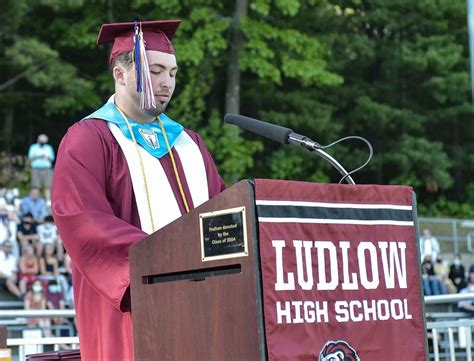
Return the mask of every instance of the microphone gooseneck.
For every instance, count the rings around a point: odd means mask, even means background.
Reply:
[[[323,146],[307,137],[303,135],[293,132],[292,129],[244,116],[235,114],[226,114],[224,118],[225,123],[232,124],[239,127],[283,144],[291,144],[300,146],[316,153],[329,162],[336,168],[343,177],[341,178],[340,183],[344,180],[349,184],[356,184],[350,175],[364,167],[370,160],[372,156],[372,148],[370,142],[361,137],[353,136],[343,138],[326,146]],[[346,139],[361,139],[368,145],[370,153],[368,160],[361,166],[349,172],[348,172],[331,156],[321,149],[325,149]]]

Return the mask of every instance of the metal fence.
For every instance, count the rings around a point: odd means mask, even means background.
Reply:
[[[474,327],[474,319],[459,319],[461,320],[427,322],[427,334],[429,347],[431,351],[429,355],[429,359],[434,361],[447,360],[453,361],[458,360],[463,360],[472,361],[472,356],[474,353],[472,341],[472,334]]]
[[[427,337],[429,348],[429,360],[438,361],[472,360],[474,353],[474,345],[472,341],[474,328],[474,319],[464,319],[470,316],[464,313],[452,312],[427,312],[427,316],[431,321],[427,322]],[[24,360],[27,354],[42,352],[44,346],[51,345],[55,351],[63,347],[76,348],[80,345],[78,337],[30,337],[14,338],[8,337],[7,346],[12,349],[13,360]],[[75,310],[0,310],[0,320],[7,323],[32,317],[34,318],[43,317],[54,318],[58,317],[67,318],[75,318]],[[426,307],[444,305],[448,310],[448,305],[452,305],[462,300],[474,299],[474,293],[468,294],[442,295],[438,296],[425,296],[424,301]]]
[[[464,298],[473,298],[474,295],[441,295],[443,296],[425,296],[425,305],[445,304],[447,312],[430,312],[430,319],[434,320],[427,323],[427,335],[430,352],[429,359],[434,361],[445,360],[471,360],[474,353],[472,338],[474,329],[474,319],[462,319],[467,315],[451,311],[455,309],[454,303]],[[26,319],[32,317],[42,317],[53,318],[58,317],[74,319],[75,315],[75,310],[12,310],[4,308],[19,306],[14,301],[12,305],[2,302],[3,309],[0,309],[0,325],[6,325],[10,331],[7,340],[7,346],[11,348],[14,356],[12,360],[24,360],[26,354],[41,352],[44,345],[57,350],[66,345],[72,348],[78,347],[80,340],[76,337],[12,337],[11,333],[28,329]],[[442,254],[452,255],[459,253],[463,255],[464,263],[468,266],[474,263],[474,220],[418,217],[420,232],[427,227],[439,241]]]
[[[73,349],[79,348],[79,337],[29,337],[27,338],[16,338],[7,340],[7,346],[12,349],[13,359],[24,360],[26,359],[26,355],[30,354],[34,354],[43,352],[43,346],[52,345],[54,351],[60,350],[61,347],[65,347]]]
[[[429,228],[433,236],[437,238],[440,243],[442,253],[447,254],[463,254],[468,257],[469,255],[474,262],[474,220],[447,218],[435,218],[419,217],[418,219],[419,229],[421,233],[424,228]]]
[[[429,360],[439,361],[442,360],[450,361],[463,360],[471,361],[474,354],[473,344],[472,340],[474,328],[474,320],[468,313],[449,311],[451,312],[426,312],[427,319],[432,320],[426,323],[427,331],[426,337],[427,337],[429,352]],[[474,292],[467,294],[457,294],[433,296],[425,296],[424,301],[426,307],[443,305],[448,310],[453,309],[457,302],[465,300],[474,300]]]
[[[25,310],[21,309],[13,310],[6,310],[4,309],[0,311],[0,318],[1,324],[7,326],[8,335],[7,342],[7,347],[11,349],[12,353],[12,359],[21,361],[26,359],[26,354],[40,353],[44,351],[44,347],[49,347],[55,351],[66,348],[70,348],[74,349],[79,347],[79,338],[75,336],[63,337],[43,337],[43,330],[39,328],[32,328],[27,326],[27,318],[60,318],[75,319],[75,310]],[[20,337],[12,337],[12,334],[16,334]],[[52,326],[50,331],[54,331],[55,326]]]

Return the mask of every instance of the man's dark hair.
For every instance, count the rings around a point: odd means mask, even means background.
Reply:
[[[45,217],[44,221],[47,222],[54,223],[54,219],[52,215],[49,215]]]
[[[111,69],[113,69],[118,63],[126,68],[130,68],[133,64],[133,52],[127,52],[119,55],[114,58],[111,65]]]

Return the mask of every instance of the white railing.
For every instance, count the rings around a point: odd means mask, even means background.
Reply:
[[[427,304],[435,304],[454,303],[465,300],[474,300],[474,293],[465,293],[461,294],[450,294],[431,296],[425,296],[424,299],[424,303]]]
[[[458,360],[461,358],[471,361],[474,354],[472,338],[474,327],[474,319],[452,319],[449,313],[438,312],[438,316],[444,314],[448,320],[437,320],[433,322],[427,322],[427,336],[431,340],[433,352],[430,356],[430,360],[438,361],[443,360]],[[47,345],[54,345],[54,349],[57,350],[63,345],[67,345],[72,348],[78,348],[79,344],[79,337],[32,337],[28,338],[7,338],[7,346],[11,348],[14,354],[18,354],[19,360],[24,360],[26,354],[42,352],[42,346]],[[10,310],[0,309],[0,320],[6,323],[21,319],[34,318],[75,318],[75,310],[68,309],[64,310]],[[474,293],[467,294],[455,294],[432,296],[424,296],[424,302],[426,305],[437,304],[452,304],[464,300],[474,299]],[[461,316],[466,314],[457,312],[456,314]]]
[[[75,349],[79,347],[79,337],[41,337],[41,329],[31,330],[26,329],[34,334],[34,337],[11,338],[7,338],[7,347],[11,348],[12,354],[18,357],[18,360],[25,360],[27,354],[39,353],[43,352],[43,346],[48,345],[53,345],[54,350],[56,351],[63,347],[67,346],[69,348]],[[5,322],[31,318],[75,318],[75,310],[68,309],[58,310],[23,310],[0,310],[0,320],[5,321]]]
[[[12,353],[15,354],[15,348],[18,348],[18,360],[25,360],[27,354],[42,353],[42,346],[47,345],[54,345],[54,350],[56,351],[60,349],[61,345],[66,345],[73,349],[77,349],[79,346],[79,337],[39,337],[35,338],[19,338],[7,339],[7,346],[12,349]]]
[[[430,229],[432,234],[440,241],[442,253],[452,253],[473,254],[474,250],[472,245],[473,241],[472,239],[474,234],[474,220],[449,218],[438,218],[418,217],[418,228],[420,231],[425,228]]]
[[[0,319],[11,318],[75,318],[75,310],[69,309],[64,309],[42,310],[23,310],[0,310]]]
[[[472,361],[472,357],[474,353],[472,338],[474,327],[474,319],[469,319],[469,315],[465,313],[455,312],[435,312],[427,314],[438,319],[432,322],[427,322],[427,338],[432,347],[432,352],[430,355],[430,360],[438,361],[443,360],[463,360]],[[455,304],[460,301],[470,300],[474,300],[474,293],[468,293],[464,294],[452,294],[432,296],[424,296],[425,305],[442,304]],[[453,315],[458,316],[457,320],[452,318]],[[464,319],[458,317],[465,317]]]
[[[440,361],[442,356],[444,360],[459,360],[464,357],[468,361],[472,361],[472,356],[474,352],[472,341],[472,333],[474,326],[474,320],[461,320],[428,322],[427,324],[428,340],[431,336],[433,352],[432,356],[434,361]],[[445,339],[442,338],[443,335]]]

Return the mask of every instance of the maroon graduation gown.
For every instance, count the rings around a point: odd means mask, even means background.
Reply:
[[[129,295],[129,262],[128,253],[129,247],[147,236],[140,228],[140,222],[128,166],[122,150],[109,129],[106,121],[95,119],[89,119],[72,125],[62,140],[58,153],[54,176],[52,194],[52,212],[66,250],[70,255],[74,266],[73,273],[73,285],[82,360],[133,360],[133,339]],[[205,164],[209,189],[209,198],[225,189],[225,185],[218,173],[211,156],[197,133],[185,130],[196,143],[201,151]],[[182,213],[185,212],[173,170],[169,153],[160,159]],[[178,154],[173,151],[178,170],[189,205],[192,209],[192,200]]]

